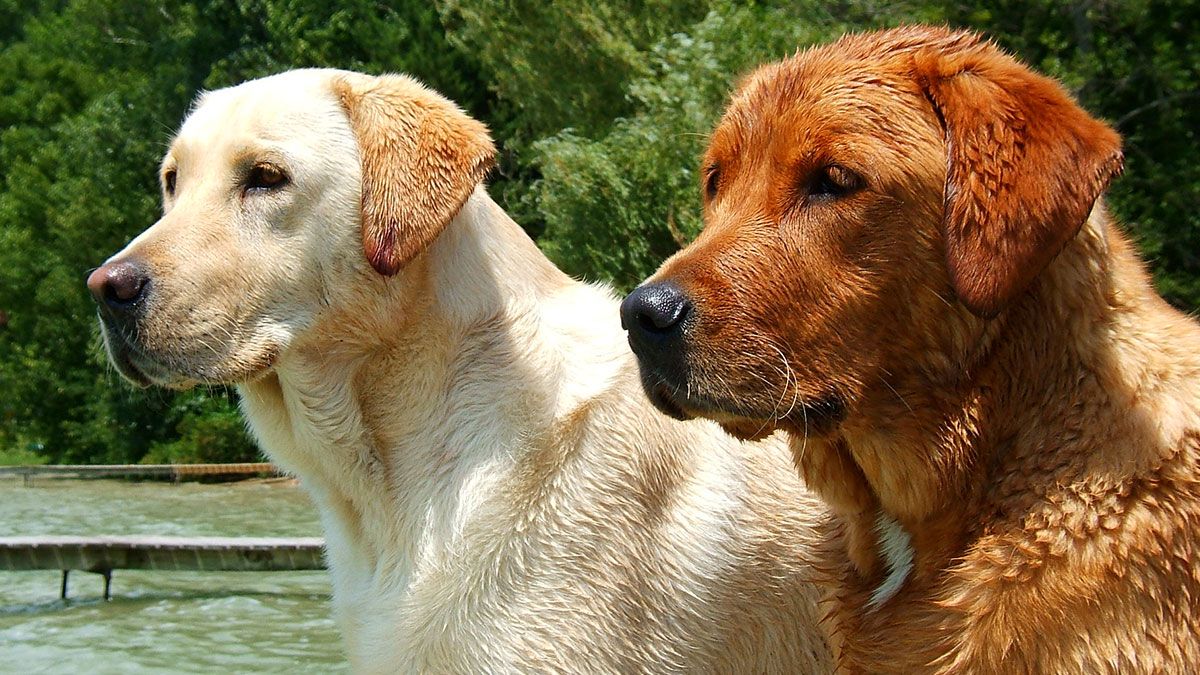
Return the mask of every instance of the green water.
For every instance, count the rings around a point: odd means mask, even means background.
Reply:
[[[60,572],[0,572],[0,673],[249,673],[346,672],[340,641],[330,616],[328,580],[324,572],[194,573],[115,570],[111,602],[102,601],[103,578],[83,572],[71,572],[69,600],[59,600]],[[20,479],[0,478],[0,535],[62,534],[66,535],[143,534],[182,536],[320,536],[316,513],[300,489],[280,481],[218,484],[62,480],[36,479],[32,487],[23,487]]]

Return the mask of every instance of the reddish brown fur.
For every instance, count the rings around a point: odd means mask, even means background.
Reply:
[[[1095,201],[1120,166],[1119,139],[1111,129],[1086,115],[1053,81],[1034,74],[974,34],[914,27],[859,35],[762,67],[743,82],[714,134],[704,163],[709,176],[705,231],[652,279],[677,283],[693,302],[686,338],[687,379],[672,402],[686,413],[713,417],[737,435],[754,436],[779,426],[790,431],[797,467],[834,510],[823,563],[832,578],[828,608],[842,668],[849,672],[1182,672],[1200,662],[1198,527],[1200,500],[1200,329],[1157,297],[1132,247]],[[880,513],[895,519],[913,539],[914,567],[898,594],[872,609],[867,600],[887,574],[875,528]],[[849,193],[828,200],[812,193],[830,164],[858,177]],[[841,415],[820,416],[823,399],[841,403]]]

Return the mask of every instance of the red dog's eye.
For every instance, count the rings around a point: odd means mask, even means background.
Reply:
[[[850,193],[862,187],[863,183],[862,179],[852,171],[836,165],[829,165],[821,169],[814,174],[809,191],[809,199],[821,199],[825,200],[838,198]]]
[[[706,169],[706,175],[704,185],[704,190],[705,196],[709,201],[716,197],[719,187],[720,175],[719,166],[713,165]]]

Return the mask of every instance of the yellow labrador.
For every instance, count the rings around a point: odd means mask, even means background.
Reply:
[[[111,359],[128,378],[140,384],[237,383],[251,428],[268,455],[300,478],[320,509],[327,540],[335,609],[355,668],[364,672],[820,672],[830,667],[808,571],[815,519],[821,514],[779,444],[739,444],[708,422],[677,423],[657,413],[644,398],[609,289],[576,282],[557,270],[479,185],[495,154],[487,130],[448,101],[406,77],[304,69],[202,95],[161,163],[164,217],[89,277]]]

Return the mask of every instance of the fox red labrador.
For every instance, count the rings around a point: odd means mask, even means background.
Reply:
[[[827,607],[841,666],[847,672],[1184,672],[1200,664],[1200,465],[1200,329],[1159,297],[1134,249],[1098,198],[1122,166],[1121,141],[1113,129],[1085,113],[1057,83],[1031,71],[978,35],[939,28],[909,27],[853,36],[758,69],[742,82],[712,137],[703,165],[705,230],[626,300],[621,312],[650,397],[672,417],[710,417],[741,438],[785,429],[798,470],[833,509],[822,562],[830,577]]]

